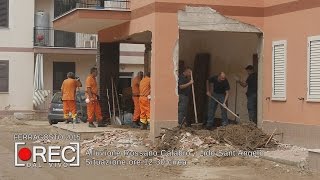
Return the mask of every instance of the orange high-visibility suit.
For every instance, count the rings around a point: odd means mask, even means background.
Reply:
[[[62,97],[63,105],[64,119],[68,119],[69,117],[69,112],[73,113],[72,114],[72,118],[75,119],[77,114],[76,113],[76,88],[79,87],[80,87],[80,83],[76,80],[71,78],[67,78],[69,79],[64,80],[61,87]]]
[[[140,88],[139,86],[140,94],[139,100],[140,106],[140,120],[143,124],[147,124],[150,120],[150,101],[148,98],[149,94],[150,96],[151,90],[150,77],[147,77],[147,76],[141,80],[140,83]]]
[[[139,87],[140,81],[141,81],[139,77],[138,76],[136,77],[132,80],[132,97],[134,104],[134,108],[133,121],[135,121],[135,122],[140,120],[140,111],[139,100],[140,92]]]
[[[98,90],[97,82],[95,77],[91,75],[89,75],[86,80],[86,98],[87,96],[90,100],[90,101],[87,105],[87,111],[88,121],[89,123],[93,122],[95,116],[97,121],[99,122],[102,120],[102,116],[101,109],[99,102],[97,98]],[[92,97],[89,97],[88,90],[89,87],[91,89]]]

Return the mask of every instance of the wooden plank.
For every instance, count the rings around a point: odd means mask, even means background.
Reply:
[[[196,106],[197,110],[198,122],[201,123],[205,122],[207,117],[207,105],[208,107],[206,92],[206,80],[208,77],[210,62],[210,54],[206,53],[202,53],[196,55],[194,63],[193,71],[195,98],[196,96]],[[195,118],[193,104],[193,99],[191,95],[190,98],[188,108],[188,112],[187,119],[188,123],[195,123]]]

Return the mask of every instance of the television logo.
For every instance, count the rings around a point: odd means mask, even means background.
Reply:
[[[15,142],[14,161],[15,167],[41,167],[40,162],[36,161],[40,159],[44,163],[48,163],[50,167],[80,167],[80,147],[79,142],[71,142],[66,146],[47,146],[49,147],[41,146],[33,146],[32,148],[24,147],[27,144],[24,142]]]

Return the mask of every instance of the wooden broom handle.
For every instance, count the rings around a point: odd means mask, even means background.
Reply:
[[[192,88],[193,102],[194,107],[195,121],[197,124],[198,122],[197,111],[195,97],[194,87],[194,83],[193,81]],[[191,70],[191,80],[193,80],[193,75]]]

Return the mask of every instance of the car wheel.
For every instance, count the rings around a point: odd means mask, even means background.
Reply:
[[[58,122],[57,120],[49,119],[49,123],[50,125],[55,124],[59,123]]]

